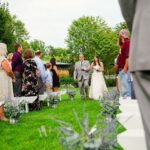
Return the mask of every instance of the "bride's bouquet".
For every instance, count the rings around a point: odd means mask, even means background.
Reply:
[[[100,72],[100,66],[94,66],[94,68],[93,66],[94,70],[97,70],[95,71]]]

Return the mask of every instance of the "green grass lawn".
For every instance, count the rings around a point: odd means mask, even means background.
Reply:
[[[0,150],[62,150],[63,148],[59,145],[59,141],[60,139],[57,135],[55,128],[59,125],[53,121],[49,119],[49,116],[59,119],[72,124],[75,130],[80,131],[79,128],[78,124],[73,113],[74,108],[82,121],[83,115],[83,106],[85,106],[85,111],[88,113],[89,117],[89,124],[91,128],[94,124],[96,119],[96,115],[100,112],[100,107],[97,101],[87,100],[84,101],[80,99],[79,92],[73,102],[69,101],[68,96],[66,95],[62,97],[62,101],[58,104],[57,108],[53,109],[46,107],[46,106],[41,109],[43,110],[31,112],[27,114],[23,114],[20,119],[18,123],[14,125],[10,125],[9,123],[0,122]],[[47,137],[40,137],[40,135],[38,129],[43,125],[48,129],[49,133]],[[118,132],[122,132],[124,128],[120,128]]]

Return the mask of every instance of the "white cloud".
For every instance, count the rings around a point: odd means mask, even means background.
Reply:
[[[118,4],[118,0],[4,0],[9,2],[9,7],[12,13],[17,15],[19,19],[20,19],[25,23],[26,27],[30,34],[31,38],[36,38],[42,40],[48,44],[50,44],[57,47],[65,47],[64,39],[66,38],[67,34],[67,30],[72,21],[84,15],[100,16],[105,19],[107,23],[111,26],[115,26],[115,25],[123,20],[120,11]]]

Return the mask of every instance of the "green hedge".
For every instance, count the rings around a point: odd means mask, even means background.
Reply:
[[[77,81],[74,81],[73,77],[67,76],[69,77],[61,77],[60,79],[60,83],[61,85],[70,84],[76,87],[78,87],[78,85]],[[116,85],[116,79],[105,79],[107,87],[115,87]]]
[[[116,85],[116,79],[105,79],[107,87],[115,87]]]
[[[61,85],[70,84],[76,87],[77,87],[78,84],[77,81],[74,80],[73,77],[67,76],[69,77],[61,77],[60,79],[60,83]]]

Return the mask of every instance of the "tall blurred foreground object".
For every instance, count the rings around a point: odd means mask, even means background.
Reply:
[[[150,25],[149,27],[150,21],[150,15],[149,17],[150,11],[150,1],[148,0],[119,0],[119,1],[123,15],[132,33],[130,51],[129,68],[132,73],[134,83],[135,91],[138,101],[140,108],[141,113],[144,126],[147,144],[147,149],[149,150],[150,148],[150,144],[148,140],[150,139],[150,125],[149,127],[150,119],[149,115],[150,111],[150,92],[149,88],[150,84],[150,61],[149,57],[150,51],[150,37],[149,39],[150,31]]]

